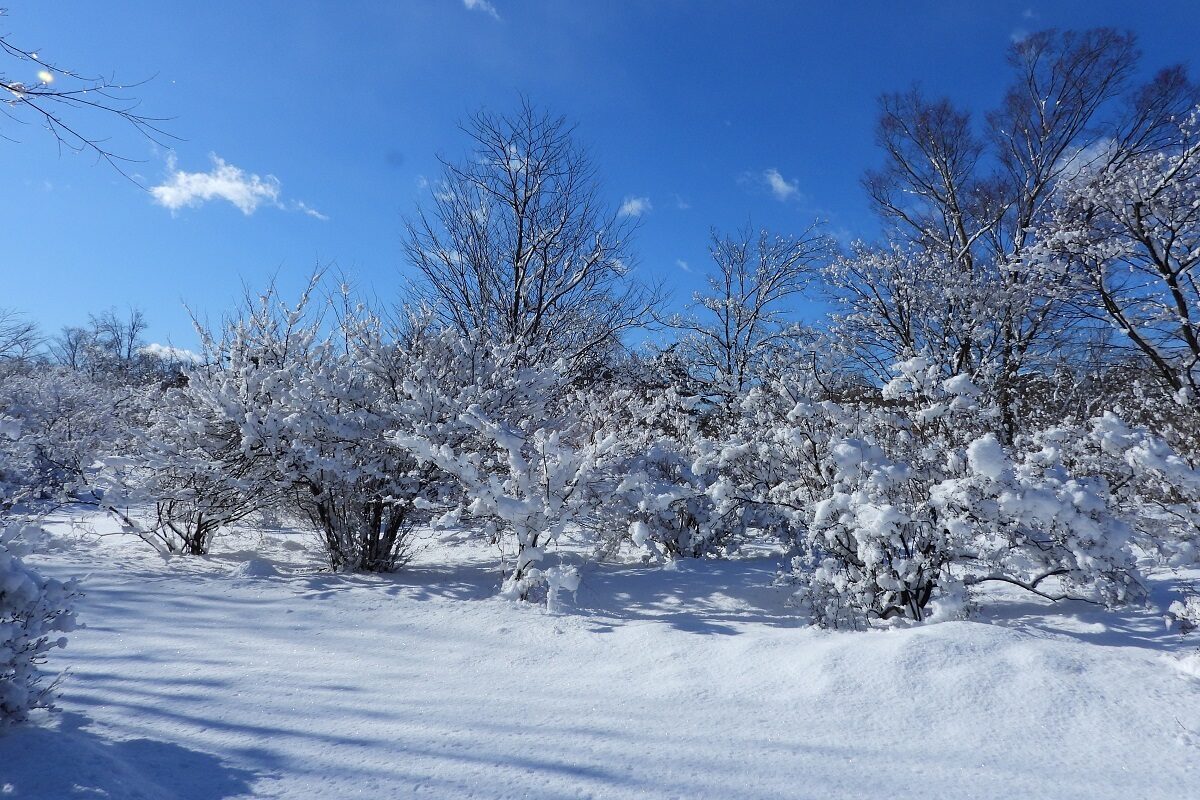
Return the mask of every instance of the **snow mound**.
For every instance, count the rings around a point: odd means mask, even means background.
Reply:
[[[272,563],[264,559],[252,556],[237,566],[232,572],[233,577],[242,578],[261,578],[278,577],[280,573],[277,571]]]
[[[1182,674],[1193,679],[1200,680],[1200,651],[1192,654],[1169,659],[1174,667]]]

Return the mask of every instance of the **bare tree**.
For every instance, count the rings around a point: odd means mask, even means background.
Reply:
[[[98,315],[88,315],[94,343],[113,359],[126,363],[134,361],[140,350],[145,344],[143,335],[148,326],[144,313],[140,309],[129,308],[123,317],[113,308]]]
[[[121,83],[110,77],[90,76],[47,60],[36,50],[22,48],[12,43],[8,34],[0,33],[0,110],[9,121],[19,124],[35,123],[49,131],[61,147],[76,152],[90,152],[128,178],[125,167],[135,160],[119,154],[109,145],[109,137],[102,132],[108,121],[117,120],[158,145],[174,137],[160,127],[168,120],[139,113],[139,102],[123,94],[144,82]],[[0,137],[14,141],[10,136],[0,133]],[[6,13],[0,8],[0,18]]]
[[[767,354],[785,337],[788,326],[785,302],[806,289],[823,260],[832,253],[831,241],[814,226],[798,236],[780,235],[748,225],[732,236],[712,230],[709,249],[716,271],[708,276],[709,292],[695,294],[692,313],[671,318],[666,324],[687,334],[680,346],[683,356],[697,379],[733,400],[748,388]]]
[[[41,337],[37,324],[18,312],[7,309],[0,308],[0,362],[11,361],[25,361],[33,355],[41,343]]]
[[[48,349],[50,357],[55,363],[76,371],[84,371],[87,362],[89,349],[91,345],[91,332],[85,328],[77,326],[64,326],[58,335],[54,336],[48,343]]]
[[[145,377],[155,366],[152,359],[144,353],[145,341],[144,336],[148,323],[142,310],[131,307],[122,313],[112,308],[98,314],[89,314],[87,326],[65,326],[60,333],[49,341],[47,350],[50,358],[60,365],[84,373],[93,378],[103,376],[120,381]]]
[[[657,302],[657,291],[632,279],[629,240],[635,225],[603,204],[590,155],[575,141],[575,129],[564,118],[547,114],[524,99],[514,114],[475,113],[461,126],[473,144],[470,156],[457,164],[444,159],[441,181],[432,187],[432,203],[407,222],[406,255],[424,279],[422,294],[434,314],[443,322],[465,333],[488,330],[506,342],[526,347],[535,355],[565,356],[579,365],[618,344],[622,332],[641,323]]]

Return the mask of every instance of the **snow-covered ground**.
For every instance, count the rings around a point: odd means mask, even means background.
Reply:
[[[567,614],[495,599],[496,554],[484,547],[431,545],[407,573],[386,577],[322,574],[313,541],[280,532],[225,537],[213,556],[164,562],[136,540],[81,535],[60,522],[52,551],[28,560],[52,576],[87,575],[79,616],[87,625],[55,659],[71,669],[58,714],[0,736],[0,797],[149,799],[482,797],[795,798],[1184,798],[1200,796],[1200,642],[1169,632],[1151,610],[1109,615],[1084,606],[1047,607],[1012,595],[968,621],[862,634],[822,632],[805,626],[781,589],[770,587],[778,563],[770,557],[689,563],[673,568],[610,565],[590,568]]]

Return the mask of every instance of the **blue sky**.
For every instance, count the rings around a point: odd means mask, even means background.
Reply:
[[[508,0],[407,0],[403,2],[11,2],[1,26],[13,42],[80,70],[151,81],[133,90],[146,113],[173,117],[167,128],[181,138],[169,151],[127,134],[112,139],[113,148],[144,161],[132,167],[146,187],[170,183],[173,171],[210,172],[219,157],[243,183],[258,175],[260,200],[249,214],[221,198],[172,210],[158,198],[86,156],[59,153],[52,139],[36,129],[0,126],[19,143],[0,140],[0,213],[10,223],[3,249],[1,306],[25,311],[51,331],[111,306],[139,305],[148,313],[151,339],[188,347],[195,342],[184,304],[217,318],[247,286],[260,287],[274,274],[285,288],[299,286],[316,265],[335,264],[363,288],[385,298],[396,296],[407,274],[400,247],[401,220],[422,199],[421,178],[437,175],[436,154],[459,157],[467,146],[455,122],[476,108],[510,109],[520,92],[577,122],[614,206],[630,198],[647,199],[637,243],[638,269],[664,280],[681,302],[702,284],[709,227],[735,228],[749,219],[785,232],[799,232],[819,216],[841,237],[872,236],[875,224],[858,183],[863,170],[879,162],[872,137],[876,96],[914,83],[982,111],[999,99],[1007,79],[1003,53],[1012,36],[1045,27],[1084,28],[1107,24],[1138,33],[1147,70],[1194,58],[1200,3],[1185,0],[1130,2],[744,2]]]

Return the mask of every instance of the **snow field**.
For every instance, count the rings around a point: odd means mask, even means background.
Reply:
[[[78,539],[58,525],[60,549],[36,560],[42,572],[58,577],[89,572],[79,616],[89,627],[76,633],[56,664],[72,669],[57,716],[0,737],[0,797],[151,799],[406,797],[779,798],[927,797],[1186,798],[1200,785],[1200,684],[1190,646],[1149,611],[1107,615],[1084,606],[1060,606],[1053,615],[1015,595],[985,619],[861,634],[810,629],[786,603],[787,591],[769,586],[778,558],[683,563],[673,569],[613,564],[587,568],[576,599],[563,614],[494,598],[501,576],[491,549],[466,545],[428,547],[409,572],[390,577],[318,574],[316,552],[297,548],[303,537],[287,534],[220,539],[215,556],[164,562],[137,541],[116,537]]]

